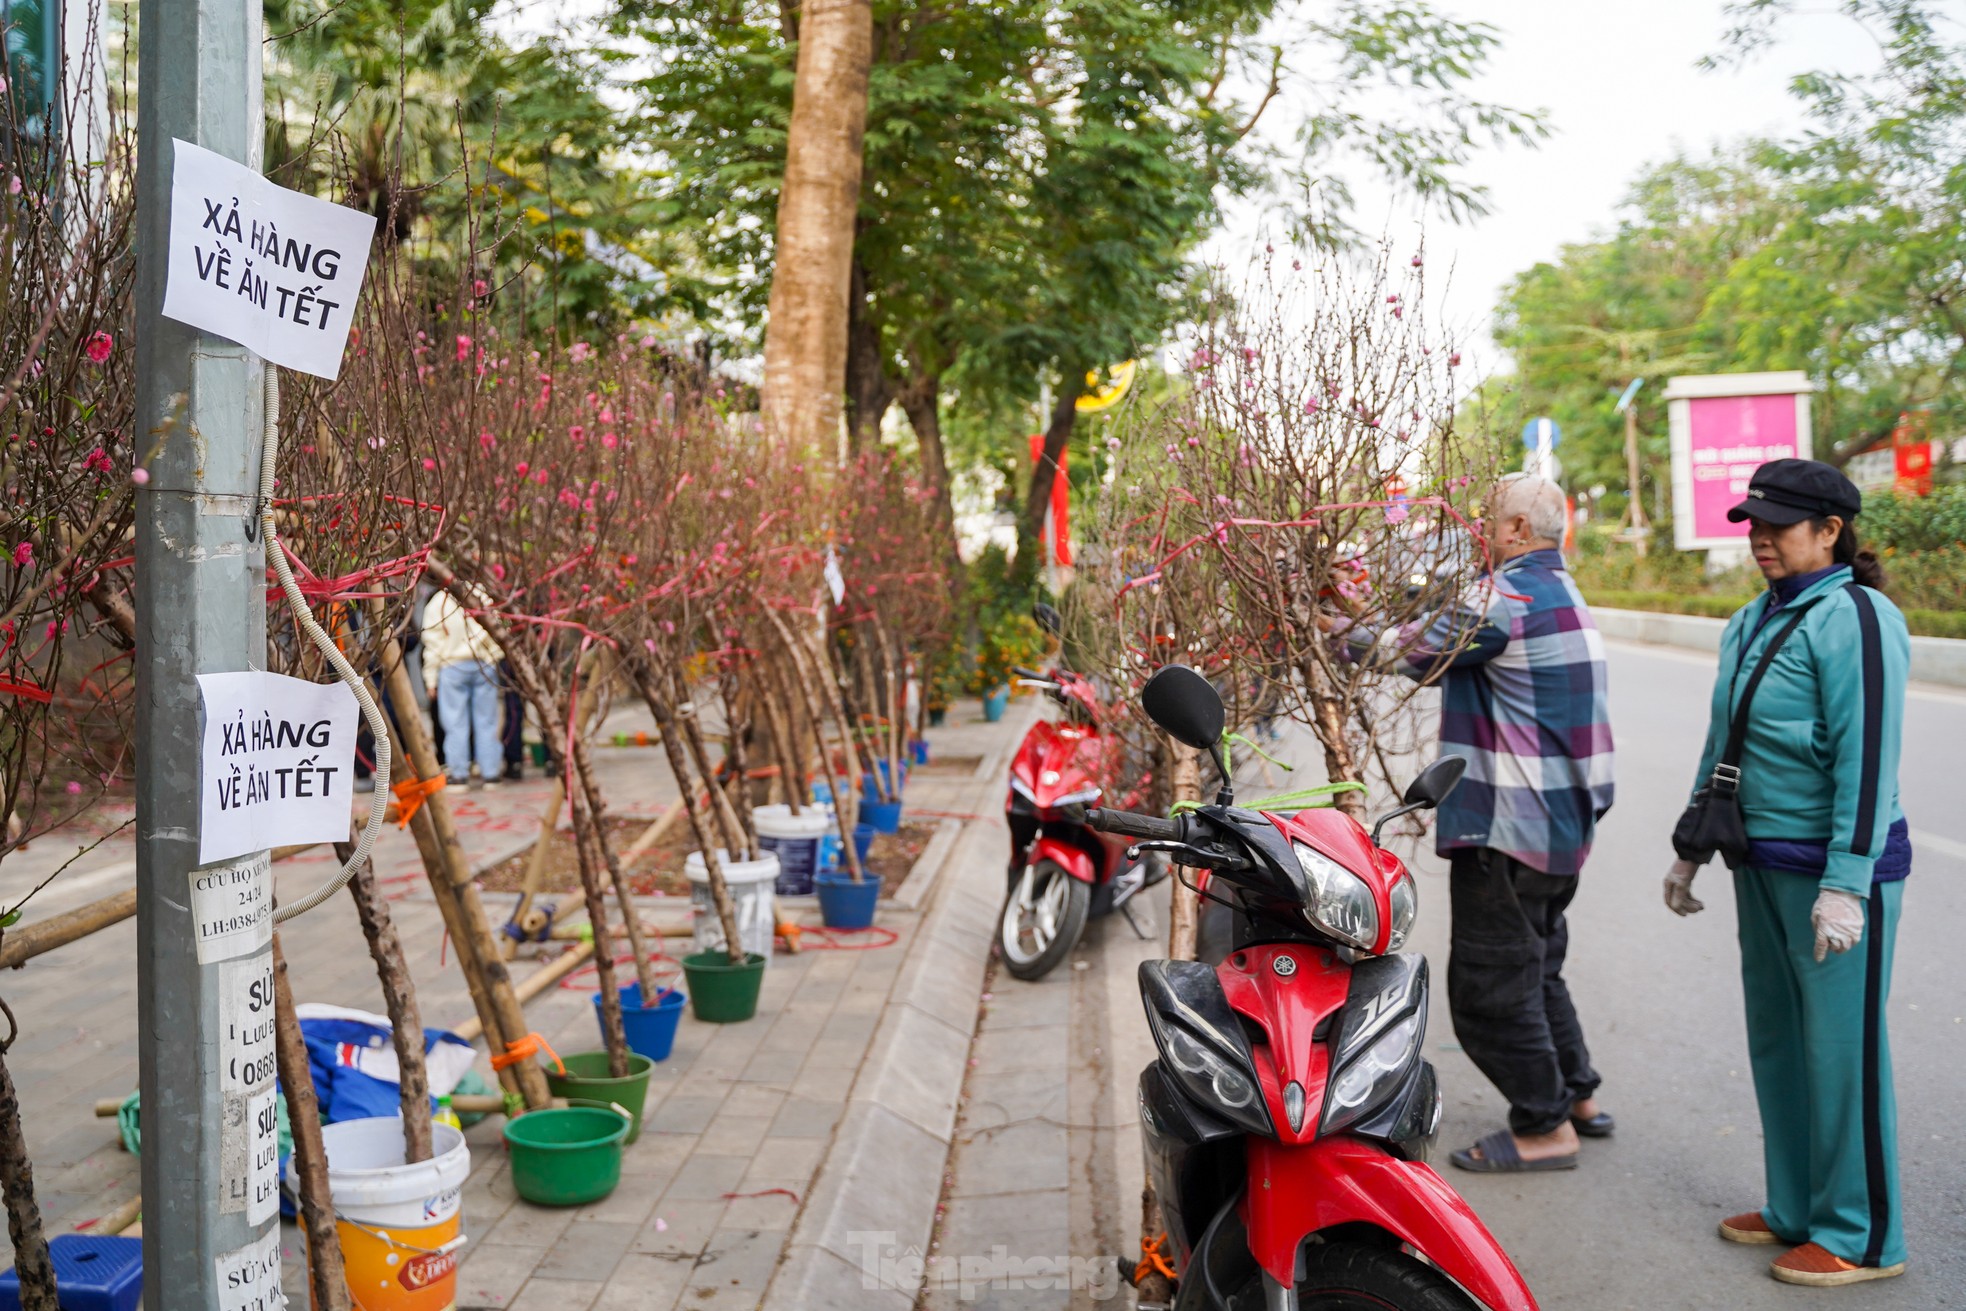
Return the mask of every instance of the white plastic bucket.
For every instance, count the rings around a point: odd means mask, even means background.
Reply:
[[[774,885],[779,896],[811,895],[814,891],[813,878],[819,869],[822,842],[834,823],[825,807],[805,805],[796,816],[787,804],[760,806],[753,811],[760,846],[778,856],[780,869]]]
[[[461,1131],[448,1123],[432,1122],[434,1157],[413,1165],[405,1164],[401,1116],[349,1120],[321,1127],[328,1161],[328,1181],[345,1259],[347,1279],[356,1306],[365,1311],[437,1311],[454,1305],[461,1233],[461,1190],[470,1172],[469,1151]],[[288,1187],[297,1189],[297,1177],[291,1159],[287,1171]]]
[[[754,861],[732,861],[721,849],[718,854],[732,902],[742,949],[771,961],[775,931],[774,886],[781,868],[777,856],[769,851]],[[694,952],[728,949],[709,884],[709,874],[701,852],[691,852],[685,859],[685,874],[691,884]]]

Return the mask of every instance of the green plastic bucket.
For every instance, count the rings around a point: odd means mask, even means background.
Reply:
[[[536,1110],[509,1120],[504,1129],[513,1184],[521,1199],[544,1206],[573,1206],[597,1201],[609,1195],[618,1186],[626,1137],[634,1118],[612,1108],[574,1106]]]
[[[630,1113],[632,1121],[625,1142],[632,1143],[638,1139],[650,1075],[655,1065],[648,1057],[632,1052],[628,1055],[629,1075],[619,1078],[609,1077],[608,1054],[604,1050],[570,1054],[560,1059],[566,1073],[561,1074],[551,1065],[543,1067],[551,1093],[557,1098],[586,1101],[601,1105],[618,1104]]]
[[[716,950],[686,956],[682,962],[693,1015],[699,1022],[726,1023],[746,1021],[755,1015],[765,967],[765,957],[751,952],[742,965],[732,965],[726,951]]]

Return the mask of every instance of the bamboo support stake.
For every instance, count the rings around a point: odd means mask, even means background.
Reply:
[[[417,808],[410,824],[437,902],[492,1051],[499,1055],[529,1031],[480,899],[454,825],[447,800],[440,789]],[[392,635],[385,643],[380,657],[388,695],[397,712],[398,743],[405,749],[397,756],[396,781],[436,778],[443,772],[421,718],[398,643]],[[502,1085],[521,1094],[529,1108],[537,1109],[551,1101],[544,1074],[533,1062],[521,1061],[499,1072]]]
[[[607,902],[599,881],[599,853],[594,849],[592,817],[582,796],[575,795],[573,805],[573,826],[580,853],[578,864],[589,920],[594,932],[601,1022],[605,1047],[609,1060],[610,1078],[624,1078],[629,1073],[628,1052],[613,967],[613,954],[608,942]]]
[[[629,867],[665,838],[669,832],[684,815],[686,803],[679,799],[645,829],[621,855],[621,861],[624,868]]]
[[[743,963],[744,957],[734,911],[716,845],[701,818],[698,806],[690,802],[693,792],[693,781],[679,736],[690,744],[700,766],[705,754],[691,724],[683,724],[678,732],[678,719],[659,692],[658,675],[638,660],[629,669],[660,729],[663,745],[682,797],[686,817],[705,862],[714,905],[733,963]],[[712,801],[711,811],[721,821],[722,815]],[[714,798],[719,790],[712,785],[705,789]]]
[[[521,1003],[528,1002],[593,957],[595,943],[591,939],[582,941],[515,984],[513,991],[516,999]],[[475,1016],[452,1028],[452,1033],[468,1042],[474,1041],[484,1032],[482,1020]]]
[[[416,1164],[434,1156],[433,1136],[423,1030],[415,988],[387,904],[377,884],[371,860],[364,860],[353,872],[348,885],[377,973],[392,1031],[392,1043],[399,1065],[399,1100],[403,1125],[405,1164]],[[353,854],[352,844],[336,844],[336,857],[346,863]]]
[[[313,1311],[348,1311],[351,1306],[328,1178],[328,1165],[307,1051],[296,1016],[287,965],[277,931],[272,944],[275,1002],[275,1047],[280,1080],[287,1102],[293,1141],[294,1170],[299,1182],[299,1211],[306,1242],[310,1300]]]
[[[853,881],[857,883],[864,881],[864,874],[853,838],[853,816],[857,797],[842,790],[832,767],[830,749],[825,739],[820,715],[813,703],[813,694],[806,677],[805,667],[791,635],[775,614],[769,614],[793,664],[793,674],[807,708],[807,722],[817,746],[822,768],[834,800],[835,823],[842,843],[842,857],[847,863]]]
[[[541,817],[539,833],[527,866],[519,897],[511,916],[511,922],[517,924],[523,921],[538,894],[566,798],[564,769],[561,778],[556,780]],[[593,648],[580,660],[578,676],[584,681],[575,706],[576,738],[583,737],[596,708],[600,683],[592,675],[605,648]],[[516,952],[518,941],[508,936],[504,943],[504,955],[509,960]]]

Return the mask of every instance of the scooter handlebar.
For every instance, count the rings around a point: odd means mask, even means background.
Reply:
[[[1020,666],[1014,666],[1011,672],[1021,678],[1044,682],[1052,682],[1051,677],[1043,672]]]
[[[1092,829],[1151,841],[1188,842],[1188,823],[1183,819],[1170,819],[1106,808],[1092,808],[1085,813],[1085,824]]]

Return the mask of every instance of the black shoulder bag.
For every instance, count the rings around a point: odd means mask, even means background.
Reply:
[[[1760,657],[1733,712],[1724,749],[1705,786],[1700,787],[1676,824],[1671,840],[1678,856],[1700,867],[1718,853],[1732,869],[1746,862],[1749,844],[1739,802],[1740,765],[1750,709],[1756,690],[1781,647],[1821,597],[1802,605],[1777,632]]]

